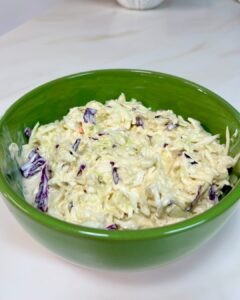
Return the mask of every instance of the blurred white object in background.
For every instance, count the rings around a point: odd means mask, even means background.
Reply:
[[[117,0],[118,3],[126,8],[131,9],[142,10],[151,9],[156,7],[160,5],[164,0]]]

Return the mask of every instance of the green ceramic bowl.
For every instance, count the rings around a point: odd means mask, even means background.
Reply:
[[[25,141],[22,133],[25,126],[31,127],[38,121],[42,124],[51,122],[64,116],[71,107],[83,105],[88,101],[94,99],[102,101],[119,96],[121,92],[125,93],[128,99],[134,97],[153,109],[171,109],[186,118],[190,116],[201,121],[204,127],[212,133],[220,133],[222,142],[224,142],[225,130],[228,125],[232,134],[237,128],[240,132],[240,115],[233,107],[218,96],[205,88],[184,79],[156,72],[136,70],[99,70],[71,75],[40,86],[24,96],[11,106],[2,118],[0,122],[0,190],[7,205],[20,224],[38,241],[54,252],[72,262],[90,267],[109,269],[134,269],[159,265],[173,260],[192,251],[215,234],[221,227],[231,214],[236,203],[240,197],[240,184],[239,180],[231,191],[213,208],[191,219],[176,224],[158,228],[133,231],[111,231],[88,228],[67,223],[42,213],[34,208],[25,201],[22,195],[21,180],[17,166],[9,157],[8,146],[12,140],[20,144]],[[235,155],[240,149],[240,139],[231,145],[231,155]],[[233,171],[239,177],[239,165]]]

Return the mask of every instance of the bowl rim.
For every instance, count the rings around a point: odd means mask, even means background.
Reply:
[[[19,210],[27,216],[44,226],[46,226],[63,233],[84,238],[118,241],[123,241],[149,239],[153,239],[160,238],[180,233],[202,225],[216,218],[222,214],[238,201],[240,197],[240,178],[233,189],[217,205],[200,214],[189,219],[161,227],[151,228],[136,230],[120,230],[122,231],[92,228],[70,223],[56,218],[41,212],[35,208],[13,190],[11,188],[1,173],[0,174],[0,191],[3,197],[12,204]],[[7,109],[0,120],[0,127],[4,126],[4,121],[26,98],[40,92],[44,88],[56,83],[78,77],[91,75],[95,73],[110,73],[114,72],[127,73],[150,74],[151,76],[174,79],[187,85],[197,88],[199,91],[212,96],[234,116],[240,122],[240,114],[234,107],[221,97],[208,89],[184,78],[164,73],[155,71],[136,69],[99,69],[97,70],[85,71],[61,77],[45,83],[31,90],[22,96]]]

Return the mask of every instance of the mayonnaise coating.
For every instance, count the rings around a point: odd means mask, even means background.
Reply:
[[[110,100],[103,104],[97,101],[91,101],[84,106],[71,108],[69,112],[62,120],[44,125],[37,124],[32,131],[28,144],[24,145],[22,149],[21,164],[27,163],[30,152],[35,149],[46,162],[47,169],[48,189],[47,197],[48,205],[47,213],[65,221],[90,227],[105,228],[114,224],[114,228],[125,229],[138,229],[162,226],[184,220],[207,210],[217,204],[223,185],[230,185],[228,169],[234,166],[237,161],[238,157],[233,158],[228,155],[229,142],[224,145],[220,144],[218,135],[212,135],[204,130],[199,121],[189,118],[185,120],[170,110],[153,111],[135,100],[127,101],[123,94],[116,100]],[[25,198],[36,207],[36,196],[39,191],[39,184],[41,180],[41,172],[23,180]]]

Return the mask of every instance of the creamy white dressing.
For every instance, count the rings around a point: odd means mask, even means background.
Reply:
[[[41,126],[37,124],[32,132],[29,143],[23,146],[21,159],[21,163],[27,162],[30,151],[37,148],[39,153],[46,161],[48,172],[48,214],[66,221],[91,227],[104,228],[114,223],[121,229],[137,229],[162,226],[180,221],[203,212],[215,205],[218,201],[209,199],[209,193],[213,184],[216,191],[216,198],[220,196],[222,187],[230,184],[228,171],[236,162],[239,157],[233,158],[228,155],[229,143],[230,136],[228,130],[226,146],[220,144],[218,135],[213,136],[202,128],[200,122],[191,118],[185,120],[180,116],[175,115],[171,110],[152,111],[135,100],[127,102],[123,94],[116,100],[111,100],[103,104],[96,101],[92,101],[81,107],[73,107],[62,120]],[[24,192],[26,200],[35,205],[35,198],[38,191],[41,174],[39,173],[23,180]],[[87,108],[96,110],[94,122],[84,120],[84,114]],[[80,142],[76,150],[72,147],[79,138]],[[11,145],[12,151],[16,157],[16,146]]]

